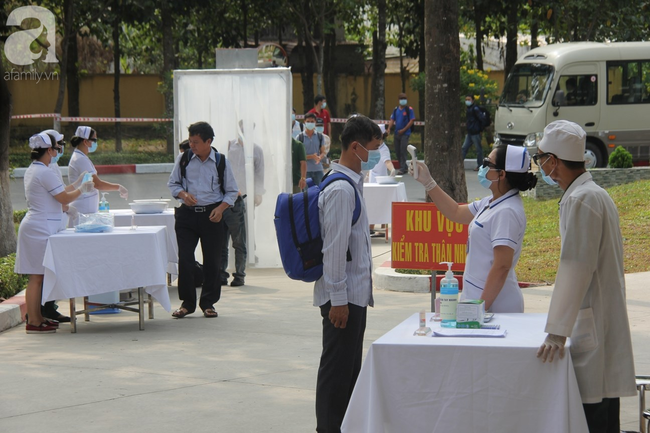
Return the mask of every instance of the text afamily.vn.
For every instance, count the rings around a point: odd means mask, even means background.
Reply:
[[[11,70],[7,70],[4,77],[5,81],[36,80],[38,84],[42,80],[59,80],[59,72],[55,71],[48,72],[32,71],[34,70],[26,71],[22,71],[12,68]]]

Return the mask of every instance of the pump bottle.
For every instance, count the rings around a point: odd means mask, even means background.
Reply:
[[[448,266],[448,270],[445,274],[445,278],[441,279],[440,290],[440,314],[442,321],[441,326],[446,327],[456,327],[456,310],[459,292],[458,287],[458,281],[454,276],[451,268],[453,264],[452,262],[442,262],[439,264],[445,264]]]
[[[106,192],[102,192],[102,197],[100,202],[99,203],[99,212],[106,213],[110,212],[109,211],[109,204],[105,197],[108,193]]]

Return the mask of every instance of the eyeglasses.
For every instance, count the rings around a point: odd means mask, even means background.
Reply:
[[[88,138],[87,140],[94,142],[97,142],[97,138]]]
[[[61,153],[63,152],[63,148],[61,147],[53,147],[55,146],[51,147],[52,149],[58,151],[56,152]]]
[[[486,167],[498,170],[497,165],[487,158],[486,158],[483,160],[482,167]]]
[[[555,156],[554,154],[547,152],[543,153],[539,153],[532,156],[532,159],[535,164],[539,167],[540,166],[539,159],[545,157],[551,156]]]

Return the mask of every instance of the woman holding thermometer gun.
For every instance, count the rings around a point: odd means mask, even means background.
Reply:
[[[415,149],[409,151],[413,157],[409,165],[409,173],[424,186],[428,196],[447,219],[455,222],[469,225],[466,265],[463,277],[463,291],[460,299],[484,299],[486,310],[499,313],[523,313],[524,309],[523,296],[519,287],[514,269],[520,256],[526,221],[523,205],[519,192],[533,188],[538,180],[530,171],[530,158],[526,149],[519,146],[503,145],[495,148],[483,162],[478,174],[480,184],[491,191],[492,195],[468,204],[459,204],[440,188],[432,177],[427,166],[414,158]]]

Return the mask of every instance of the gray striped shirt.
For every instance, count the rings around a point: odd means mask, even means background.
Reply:
[[[314,306],[320,306],[330,301],[332,306],[352,304],[363,307],[374,305],[372,294],[372,264],[368,217],[363,196],[363,176],[344,166],[334,163],[331,167],[333,171],[345,174],[356,184],[360,199],[361,213],[357,222],[352,227],[352,222],[355,205],[355,193],[353,187],[344,180],[337,181],[328,186],[319,196],[319,216],[321,235],[323,239],[323,275],[314,285]],[[348,247],[352,260],[347,262]]]

